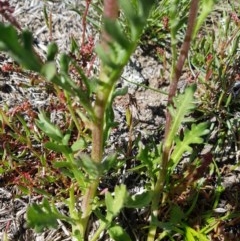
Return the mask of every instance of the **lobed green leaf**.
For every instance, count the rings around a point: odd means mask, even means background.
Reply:
[[[192,124],[190,131],[189,129],[185,130],[183,140],[181,140],[178,138],[176,138],[176,144],[174,148],[174,150],[171,155],[171,163],[170,167],[172,173],[174,169],[181,159],[182,155],[186,152],[192,153],[192,147],[189,145],[194,144],[202,144],[204,140],[203,140],[202,136],[203,136],[209,133],[209,130],[207,129],[208,125],[207,123],[201,123],[197,125],[196,124]]]
[[[121,184],[123,185],[117,186],[115,187],[114,194],[114,198],[108,191],[105,195],[105,201],[107,209],[107,219],[110,223],[114,217],[117,216],[120,211],[124,206],[127,200],[128,194],[127,190],[125,185]]]
[[[36,232],[43,232],[45,228],[57,228],[58,224],[57,220],[59,216],[54,212],[53,211],[47,199],[44,199],[42,204],[38,205],[36,204],[32,204],[27,210],[27,222],[29,227],[34,228]]]

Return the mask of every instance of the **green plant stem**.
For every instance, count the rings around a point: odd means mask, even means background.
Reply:
[[[156,222],[158,221],[158,217],[160,213],[159,210],[159,203],[162,204],[164,203],[164,187],[167,175],[168,163],[171,149],[173,142],[174,136],[170,136],[170,131],[172,123],[172,118],[169,110],[167,110],[166,117],[166,125],[164,141],[163,148],[163,152],[160,161],[160,168],[154,190],[153,198],[151,206],[151,216],[149,232],[147,241],[154,241],[155,239],[157,227]],[[171,105],[173,98],[176,94],[178,81],[182,73],[182,70],[190,48],[190,44],[194,28],[198,10],[198,0],[192,0],[191,3],[189,13],[188,24],[184,41],[181,48],[180,53],[175,69],[172,81],[171,81],[169,93],[168,98],[168,105]]]
[[[74,220],[75,220],[74,224],[72,224],[72,230],[73,236],[75,232],[80,231],[81,233],[82,228],[81,221],[82,221],[79,217],[78,213],[75,208],[76,201],[74,191],[74,185],[71,185],[71,186],[69,190],[69,197],[70,195],[69,200],[69,209],[70,217]]]
[[[153,88],[149,86],[142,84],[138,83],[135,81],[136,82],[126,79],[125,77],[121,76],[121,78],[125,80],[127,82],[135,85],[139,87],[143,87],[144,89],[153,91],[157,93],[164,94],[162,95],[167,95],[169,94],[165,91],[159,89]]]
[[[71,117],[78,131],[79,135],[82,134],[82,129],[80,125],[78,120],[77,119],[76,115],[76,111],[74,111],[71,105],[71,98],[70,100],[69,95],[66,91],[65,94],[65,95],[67,99],[67,107],[71,115]]]
[[[110,79],[106,72],[105,68],[102,63],[100,70],[99,80],[104,84],[98,88],[96,95],[96,100],[94,108],[95,120],[94,118],[92,129],[92,150],[91,157],[94,162],[99,163],[102,161],[103,151],[103,137],[104,133],[105,113],[109,97],[112,91],[113,83],[110,83]],[[82,207],[82,216],[83,234],[85,235],[86,230],[88,223],[89,218],[92,212],[92,205],[96,192],[97,188],[99,184],[100,177],[98,177],[90,184],[83,198]],[[117,19],[119,9],[117,0],[104,0],[104,11],[103,16],[112,20]],[[108,49],[108,45],[111,40],[110,36],[104,31],[102,33],[102,46],[107,53]]]
[[[92,160],[97,163],[100,163],[102,159],[103,153],[103,130],[104,116],[106,105],[106,99],[104,95],[98,91],[96,98],[95,111],[95,117],[96,119],[93,126],[92,131]],[[85,232],[88,221],[89,218],[92,211],[92,203],[95,196],[96,192],[99,182],[99,178],[96,178],[90,185],[83,199],[82,208],[83,206],[83,213],[82,217],[83,223],[83,228],[84,232]]]
[[[105,224],[107,223],[101,223],[99,227],[96,232],[95,232],[93,237],[92,237],[91,241],[97,241],[101,233],[103,232],[107,225]]]

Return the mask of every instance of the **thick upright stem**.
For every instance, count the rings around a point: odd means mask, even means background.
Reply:
[[[154,223],[158,220],[159,212],[159,202],[163,202],[163,194],[167,173],[168,164],[170,153],[172,142],[169,143],[168,139],[171,126],[172,122],[172,118],[170,113],[167,109],[166,116],[166,125],[164,139],[162,156],[160,162],[160,168],[158,176],[157,181],[154,188],[154,196],[152,201],[151,210],[151,220],[149,232],[148,237],[148,241],[154,241],[156,234],[156,226]],[[172,99],[176,94],[177,88],[177,84],[182,73],[182,70],[190,48],[190,44],[195,25],[196,17],[197,17],[198,5],[199,0],[192,0],[189,13],[188,24],[184,41],[181,48],[180,55],[177,62],[175,69],[174,75],[170,85],[169,93],[168,98],[168,105],[172,104]]]
[[[114,20],[118,18],[119,10],[118,1],[116,0],[104,0],[104,11],[103,16],[105,19],[109,19]],[[103,30],[102,35],[102,44],[106,51],[108,47],[108,43],[111,42],[111,37],[107,34],[105,30]]]
[[[109,83],[109,77],[105,70],[105,66],[101,63],[99,79],[102,83],[97,91],[96,95],[96,99],[94,109],[95,118],[93,122],[92,133],[92,150],[91,157],[94,162],[99,163],[102,161],[103,153],[103,148],[104,144],[103,141],[104,133],[105,113],[107,104],[112,87],[111,86],[112,83]],[[97,188],[99,184],[100,176],[89,185],[89,186],[83,198],[82,207],[82,214],[83,234],[85,234],[89,218],[92,212],[92,203],[95,196]],[[113,20],[117,18],[119,9],[117,0],[104,0],[104,12],[103,14],[104,18],[109,18]],[[101,44],[107,55],[108,49],[108,45],[112,38],[103,30],[101,40]]]

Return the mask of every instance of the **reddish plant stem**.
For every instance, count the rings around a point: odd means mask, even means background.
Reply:
[[[173,98],[176,94],[177,90],[177,84],[182,73],[183,67],[189,51],[193,32],[194,32],[194,29],[197,16],[199,0],[192,0],[190,7],[187,28],[183,44],[182,44],[179,57],[174,71],[174,75],[170,85],[169,93],[168,98],[168,106],[172,104],[173,104]],[[160,179],[159,186],[160,190],[159,191],[159,196],[162,193],[165,182],[167,171],[169,158],[171,150],[172,144],[173,143],[166,143],[166,141],[170,132],[170,130],[172,123],[172,117],[169,110],[167,110],[166,115],[166,125],[164,139],[163,150],[161,166],[159,174],[159,181]]]
[[[86,27],[87,22],[86,20],[89,9],[91,2],[91,0],[85,0],[86,4],[86,7],[83,15],[82,22],[83,29],[82,34],[82,38],[81,49],[84,48],[85,44]]]
[[[114,20],[118,18],[119,12],[119,8],[118,4],[116,0],[104,0],[104,10],[103,17],[106,19]],[[107,34],[105,30],[103,30],[102,35],[102,44],[103,48],[107,51],[108,47],[108,43],[111,42],[111,37]]]
[[[167,173],[168,164],[171,147],[172,143],[166,145],[166,141],[168,137],[172,123],[172,118],[168,109],[166,115],[166,126],[164,139],[163,150],[160,166],[160,168],[156,184],[155,183],[154,191],[151,208],[151,222],[148,235],[148,241],[154,241],[155,239],[157,228],[155,223],[157,222],[160,215],[159,206],[159,202],[163,204],[164,200],[164,196],[163,194]],[[174,75],[170,85],[169,95],[168,96],[168,105],[171,105],[173,101],[173,98],[176,94],[177,88],[177,84],[182,73],[182,70],[190,48],[190,44],[194,28],[197,15],[198,8],[198,4],[199,0],[192,0],[191,2],[188,21],[186,33],[184,41],[181,48],[179,57],[174,71]]]
[[[119,10],[118,1],[114,0],[104,0],[104,12],[103,16],[106,18],[114,20],[118,18]]]
[[[182,70],[189,51],[192,36],[195,25],[195,21],[197,16],[198,6],[198,0],[192,0],[190,7],[190,9],[187,27],[186,33],[183,44],[182,44],[179,57],[177,63],[175,67],[173,79],[172,80],[170,86],[168,98],[168,106],[172,104],[172,100],[173,98],[176,94],[177,88],[177,84],[182,73]],[[165,139],[166,139],[168,135],[170,128],[172,119],[169,111],[168,110],[166,114],[166,118]]]
[[[182,44],[179,57],[174,71],[174,75],[170,85],[169,93],[168,98],[168,106],[172,104],[173,104],[173,98],[176,94],[177,90],[177,84],[182,73],[183,67],[189,51],[193,32],[194,32],[194,29],[197,16],[198,8],[198,4],[199,0],[192,0],[190,7],[189,16],[188,21],[187,28],[183,44]],[[167,143],[166,145],[166,141],[170,132],[170,130],[172,123],[172,117],[169,110],[167,110],[166,115],[166,125],[164,138],[163,153],[162,157],[161,170],[160,172],[162,185],[161,189],[163,188],[167,171],[167,169],[171,148],[172,143]]]
[[[1,15],[7,20],[14,26],[19,30],[22,31],[20,24],[18,22],[14,16],[13,17],[14,8],[10,7],[9,1],[0,1],[0,15]]]
[[[103,146],[103,129],[105,110],[108,99],[110,93],[108,79],[108,75],[107,77],[104,68],[104,67],[101,63],[100,75],[99,76],[101,81],[105,83],[106,83],[105,88],[97,93],[96,95],[95,114],[96,120],[93,129],[93,134],[92,132],[93,138],[93,144],[92,157],[93,161],[100,162],[102,158]],[[104,8],[103,17],[109,19],[113,20],[117,19],[118,15],[119,8],[118,5],[117,0],[104,0]],[[110,41],[111,43],[111,37],[107,34],[105,30],[103,30],[102,33],[101,40],[101,44],[105,51],[108,52],[108,47]]]

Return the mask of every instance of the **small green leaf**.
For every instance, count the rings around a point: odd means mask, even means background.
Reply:
[[[128,92],[128,88],[126,85],[125,87],[118,89],[115,90],[113,95],[113,99],[118,96],[123,96],[127,94]]]
[[[56,75],[57,72],[56,67],[54,62],[49,62],[44,65],[43,66],[41,70],[41,74],[45,76],[48,81],[52,81]]]
[[[90,99],[88,93],[85,91],[79,88],[76,84],[66,73],[63,73],[59,76],[55,76],[55,77],[51,79],[51,82],[61,87],[66,91],[70,93],[71,95],[76,96],[78,97],[80,102],[91,117],[93,114],[93,112]]]
[[[21,115],[17,114],[16,116],[21,123],[23,128],[24,128],[24,129],[26,133],[27,138],[29,135],[30,137],[31,131],[29,128],[27,123]]]
[[[131,31],[131,41],[134,42],[138,39],[141,32],[143,28],[144,22],[145,19],[141,18],[139,14],[138,13],[139,3],[133,4],[133,2],[131,1],[119,0],[119,3],[123,11],[124,15],[129,22],[129,26]],[[148,2],[150,2],[149,0]]]
[[[101,162],[102,169],[104,172],[108,172],[114,165],[115,163],[116,165],[117,154],[115,153],[111,154],[110,154],[105,158],[104,159],[102,163]]]
[[[72,168],[72,164],[70,162],[64,161],[57,161],[53,163],[53,167],[56,168],[66,168],[71,169]]]
[[[44,18],[45,22],[48,28],[49,28],[49,20],[46,6],[45,4],[43,8]]]
[[[67,130],[62,140],[62,144],[64,145],[68,145],[69,141],[71,137],[71,131],[69,130]]]
[[[131,1],[119,0],[119,3],[121,7],[126,18],[129,22],[130,27],[131,31],[131,38],[134,43],[139,37],[143,29],[151,9],[154,3],[154,0],[150,0],[146,1],[147,0],[141,0],[137,2],[134,2],[137,4],[135,4]]]
[[[140,142],[138,146],[139,147],[139,151],[137,156],[137,160],[140,160],[143,166],[148,168],[147,169],[149,174],[149,177],[154,177],[155,179],[155,175],[154,173],[156,168],[158,164],[158,161],[156,161],[160,158],[162,149],[162,143],[161,143],[157,145],[154,143],[150,143],[146,144],[146,146],[144,145]]]
[[[49,119],[46,116],[44,112],[40,111],[39,116],[38,114],[39,120],[36,121],[37,126],[47,135],[54,140],[59,143],[62,143],[63,136],[59,128],[51,123]]]
[[[54,168],[59,168],[61,172],[62,173],[67,177],[71,178],[72,179],[74,178],[74,174],[72,170],[73,168],[71,163],[67,162],[54,162],[53,165]]]
[[[76,61],[72,60],[72,63],[75,68],[80,76],[81,76],[81,80],[82,80],[86,87],[86,91],[88,96],[91,94],[89,93],[95,92],[94,90],[93,92],[93,87],[94,89],[95,90],[94,86],[95,88],[95,82],[94,80],[90,80],[85,74],[83,70]]]
[[[89,176],[93,178],[97,178],[100,174],[102,171],[101,164],[94,162],[90,157],[90,156],[84,153],[80,153],[76,160],[75,161],[78,166],[84,169],[84,170]]]
[[[108,230],[108,231],[112,239],[116,241],[131,241],[131,239],[124,229],[120,226],[118,225],[117,225],[110,227]]]
[[[22,185],[17,185],[18,189],[25,195],[30,195],[31,194],[31,190],[29,189],[30,188]]]
[[[76,152],[84,149],[84,147],[85,149],[87,144],[86,141],[83,139],[85,138],[81,138],[79,139],[73,143],[71,147],[72,151],[72,152]]]
[[[233,55],[238,52],[239,48],[240,39],[240,35],[239,35],[235,37],[232,44],[231,51],[231,55]]]
[[[147,206],[152,201],[152,197],[153,195],[152,191],[146,191],[140,194],[136,194],[132,196],[129,196],[128,198],[125,206],[129,208],[142,208]]]
[[[110,67],[108,68],[114,69],[119,68],[119,63],[116,63],[116,56],[113,55],[115,55],[113,49],[111,49],[110,45],[109,48],[109,52],[106,56],[106,52],[100,44],[98,44],[95,49],[95,50],[99,57],[101,59],[105,66]]]
[[[47,55],[47,61],[53,61],[55,58],[58,51],[58,47],[56,43],[52,42],[54,43],[50,43],[48,46]]]
[[[43,189],[37,188],[35,187],[33,188],[34,192],[35,192],[46,197],[51,197],[51,194],[47,192]]]
[[[23,41],[23,45],[24,49],[30,52],[32,52],[33,48],[32,43],[33,45],[33,39],[32,34],[28,31],[23,31],[22,37],[21,35]]]
[[[129,107],[128,107],[125,112],[126,120],[127,125],[129,129],[131,128],[132,124],[132,113]]]
[[[119,0],[120,7],[121,7],[127,19],[131,20],[135,18],[137,13],[136,9],[134,5],[131,1]]]
[[[105,196],[105,201],[107,209],[107,220],[110,222],[120,211],[124,206],[127,200],[128,194],[127,190],[125,185],[121,184],[123,185],[117,186],[115,187],[114,194],[114,198],[108,191]]]
[[[79,52],[79,46],[77,41],[72,35],[71,40],[71,44],[70,51],[71,53],[78,52]]]
[[[174,205],[171,210],[170,217],[170,222],[173,224],[177,225],[182,222],[182,220],[184,217],[184,213],[180,208],[179,206],[175,205]]]
[[[92,78],[88,80],[89,89],[91,94],[94,93],[96,93],[97,89],[98,86],[100,81],[98,81],[100,80],[96,78]]]
[[[110,192],[107,192],[105,195],[105,201],[107,209],[108,214],[107,215],[107,219],[110,223],[111,221],[114,216],[113,208],[114,202],[114,200]]]
[[[54,168],[59,168],[62,173],[72,179],[74,179],[75,178],[78,183],[79,187],[83,189],[87,186],[87,183],[84,181],[86,180],[84,174],[75,163],[71,163],[67,161],[62,161],[60,162],[58,161],[53,163]]]
[[[54,151],[58,153],[63,153],[67,155],[68,154],[72,153],[71,149],[67,146],[65,145],[59,144],[52,142],[46,142],[44,146],[49,149]]]
[[[61,73],[62,72],[66,74],[68,73],[68,72],[70,60],[69,56],[65,54],[61,54],[60,57],[60,62],[59,60],[60,66]]]
[[[209,14],[212,10],[214,6],[214,4],[218,1],[214,0],[204,0],[202,1],[201,2],[201,8],[202,8],[198,17],[197,21],[195,25],[193,36],[193,38],[195,37],[205,20]]]
[[[184,230],[185,232],[184,237],[185,235],[185,240],[188,241],[197,241],[195,240],[203,241],[207,241],[210,239],[205,235],[203,234],[199,231],[197,231],[190,227],[186,225],[184,225],[185,230]]]
[[[89,184],[88,180],[84,174],[83,172],[76,167],[74,168],[73,166],[72,170],[74,177],[76,180],[78,184],[80,189],[84,190],[88,185]]]
[[[114,122],[114,118],[113,103],[114,99],[118,96],[121,96],[126,94],[128,89],[129,88],[125,87],[120,89],[115,90],[108,103],[106,110],[106,123],[104,131],[104,144],[106,140],[107,140],[110,133],[110,129],[116,126],[118,125],[116,124],[118,123]]]
[[[118,125],[118,123],[114,121],[114,116],[113,105],[109,103],[107,108],[106,109],[106,124],[104,130],[104,143],[106,142],[109,136],[111,128],[112,128]]]
[[[106,31],[122,48],[127,50],[131,45],[130,41],[127,38],[125,32],[124,34],[120,26],[120,25],[117,21],[113,21],[109,19],[105,19],[104,22],[104,27]]]

